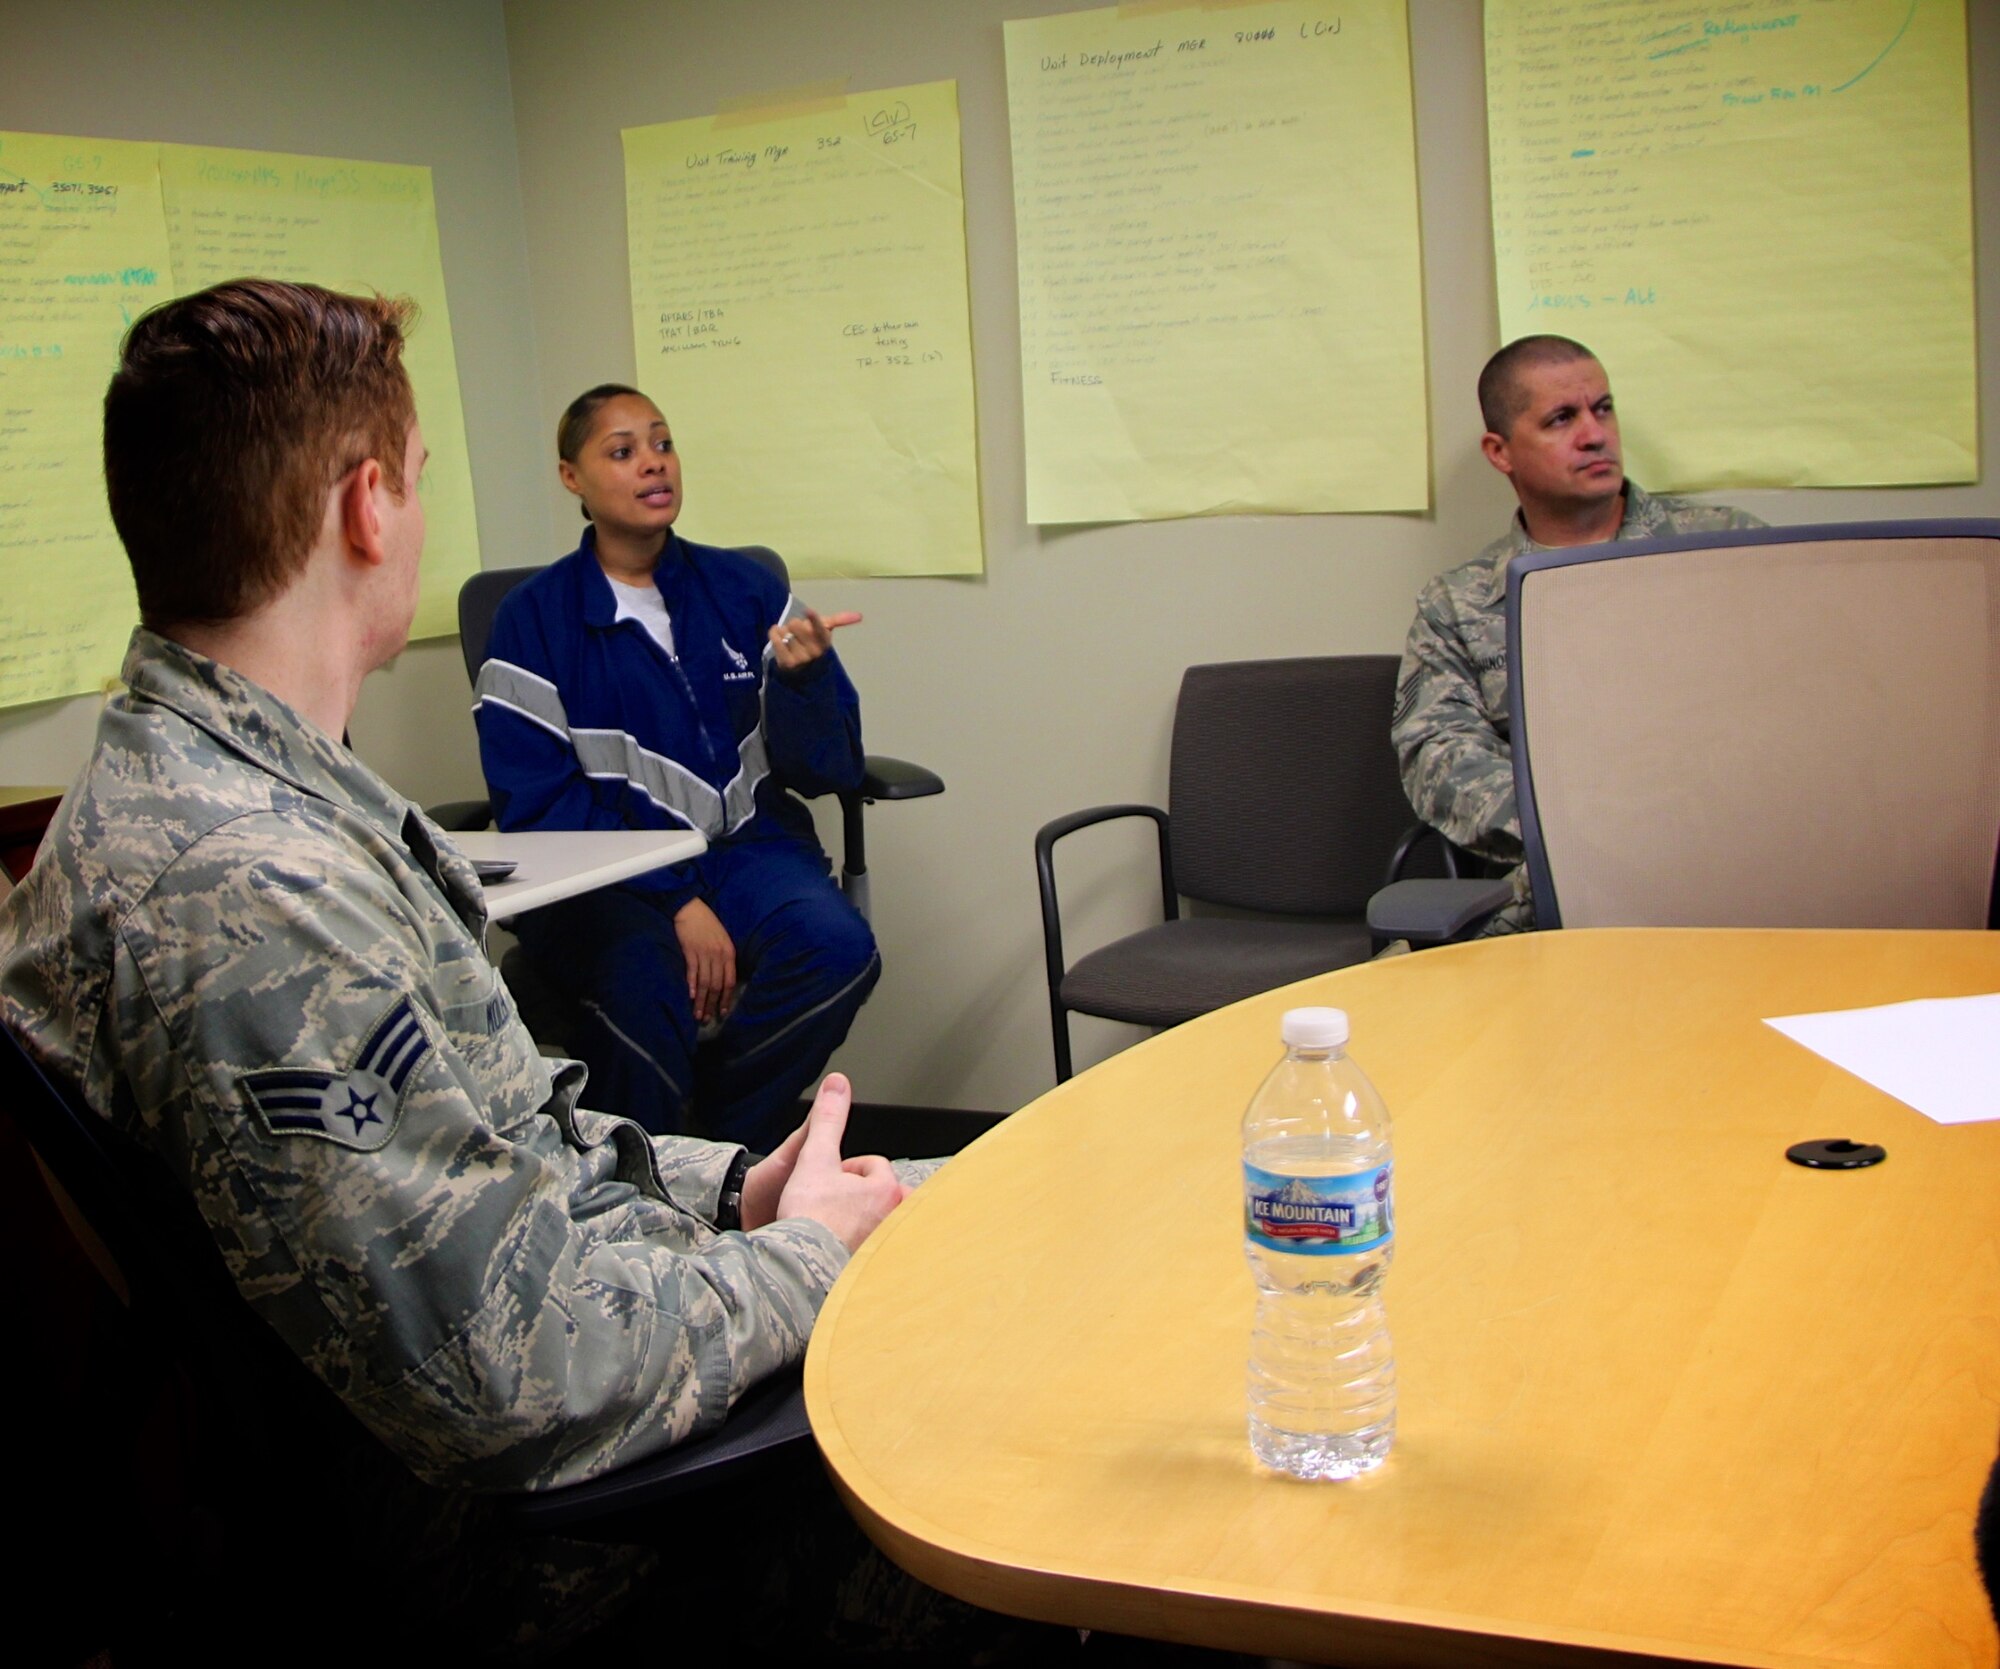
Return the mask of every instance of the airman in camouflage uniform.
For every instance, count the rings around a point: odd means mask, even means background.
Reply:
[[[480,943],[487,916],[474,868],[414,806],[282,702],[235,672],[141,628],[123,669],[128,691],[103,714],[95,755],[6,913],[5,1020],[109,1117],[123,1113],[193,1194],[245,1295],[311,1368],[419,1475],[443,1485],[523,1489],[571,1482],[659,1450],[721,1420],[740,1391],[802,1354],[817,1309],[849,1254],[829,1227],[794,1216],[744,1234],[716,1232],[717,1195],[737,1148],[645,1133],[577,1106],[583,1069],[541,1057]]]
[[[1420,594],[1401,664],[1391,730],[1406,792],[1419,815],[1456,844],[1495,863],[1513,864],[1514,901],[1481,928],[1488,935],[1528,930],[1534,923],[1510,753],[1510,708],[1505,626],[1506,570],[1515,555],[1542,548],[1764,526],[1743,511],[1647,493],[1623,476],[1616,422],[1602,368],[1586,349],[1563,338],[1535,336],[1502,349],[1481,378],[1481,402],[1489,429],[1482,443],[1487,457],[1511,479],[1521,503],[1507,531],[1470,562],[1431,581]]]
[[[932,1167],[839,1157],[848,1090],[837,1076],[823,1086],[808,1124],[755,1167],[738,1147],[663,1137],[578,1106],[583,1068],[542,1058],[482,947],[486,910],[475,870],[431,822],[338,743],[363,677],[403,647],[414,611],[424,518],[415,479],[425,457],[400,356],[407,305],[249,279],[166,304],[133,326],[105,404],[107,492],[138,583],[142,617],[85,773],[64,801],[31,876],[0,908],[0,1018],[93,1107],[157,1156],[192,1195],[246,1301],[416,1476],[453,1492],[536,1489],[594,1476],[717,1425],[746,1386],[801,1356],[817,1311],[850,1252]],[[289,1564],[376,1577],[342,1587],[342,1616],[384,1594],[384,1547],[290,1520],[274,1502],[272,1525],[317,1538],[284,1551]],[[622,1582],[625,1567],[600,1550],[585,1560],[526,1558],[522,1580],[574,1611]],[[528,1613],[524,1628],[546,1646],[577,1619]],[[733,1574],[740,1543],[712,1551]]]

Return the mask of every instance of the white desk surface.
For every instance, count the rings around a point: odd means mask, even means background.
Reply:
[[[704,838],[696,832],[648,830],[488,832],[453,833],[449,838],[465,855],[476,860],[500,858],[516,860],[519,868],[507,880],[486,886],[485,893],[490,920],[500,924],[525,911],[697,856],[707,848]]]

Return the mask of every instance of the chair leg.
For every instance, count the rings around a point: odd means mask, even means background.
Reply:
[[[1051,1020],[1057,1084],[1067,1082],[1073,1075],[1073,1068],[1067,1009],[1055,994],[1051,991]]]
[[[864,807],[867,802],[860,793],[850,790],[839,795],[842,817],[843,862],[840,884],[849,901],[864,919],[870,918],[870,895],[865,839]]]

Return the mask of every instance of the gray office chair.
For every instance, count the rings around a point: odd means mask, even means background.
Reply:
[[[864,806],[879,801],[897,801],[939,794],[944,788],[941,778],[927,768],[889,756],[871,754],[865,757],[863,779],[857,789],[841,791],[842,839],[840,882],[843,892],[864,916],[869,914],[869,880],[865,841]],[[543,570],[537,567],[520,567],[475,573],[462,586],[459,599],[460,642],[469,681],[476,683],[494,618],[502,599],[517,585]],[[432,817],[446,830],[484,830],[492,821],[490,800],[453,801],[430,809]],[[782,558],[767,546],[744,546],[740,550],[789,585],[788,571]]]
[[[1365,918],[1378,947],[1400,939],[1413,949],[1432,948],[1474,937],[1487,920],[1510,902],[1514,894],[1506,870],[1456,846],[1429,825],[1418,824],[1406,835],[1406,847],[1433,838],[1443,850],[1444,879],[1397,879],[1370,896]],[[1400,846],[1390,868],[1393,875],[1403,874],[1405,848]]]
[[[1067,1080],[1073,1071],[1068,1016],[1075,1011],[1152,1027],[1168,1027],[1260,991],[1364,959],[1376,948],[1363,913],[1370,894],[1402,871],[1443,876],[1446,862],[1435,849],[1407,839],[1415,818],[1400,783],[1388,732],[1398,659],[1380,655],[1240,662],[1190,667],[1183,678],[1173,726],[1168,811],[1145,805],[1104,805],[1053,820],[1037,831],[1035,847],[1057,1079]],[[1146,817],[1156,825],[1163,922],[1066,963],[1054,867],[1054,846],[1078,829],[1124,817]],[[1262,919],[1181,914],[1180,898],[1260,915]]]
[[[1510,565],[1507,602],[1515,776],[1538,926],[1628,925],[1977,928],[1995,925],[1996,842],[2000,842],[2000,521],[1929,521],[1767,529],[1535,552]]]

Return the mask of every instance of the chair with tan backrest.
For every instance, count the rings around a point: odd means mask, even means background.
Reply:
[[[1532,553],[1514,560],[1507,580],[1514,767],[1538,926],[1983,927],[1992,925],[2000,815],[2000,521],[1959,521],[1778,528]]]

